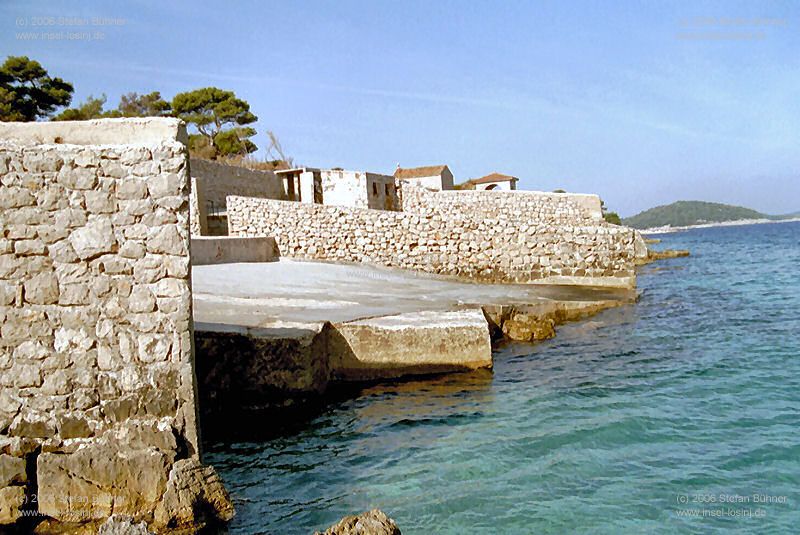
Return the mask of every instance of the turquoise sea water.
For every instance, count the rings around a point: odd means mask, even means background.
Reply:
[[[496,354],[494,373],[455,375],[431,380],[372,386],[354,397],[330,404],[320,415],[267,442],[210,442],[206,460],[218,468],[236,503],[238,513],[230,533],[309,533],[328,526],[344,515],[378,507],[396,519],[404,534],[451,533],[798,533],[800,523],[800,222],[704,229],[663,236],[661,247],[691,249],[693,257],[660,262],[644,268],[639,275],[640,303],[604,312],[586,321],[562,326],[555,339],[535,346],[511,346]],[[767,495],[771,503],[758,503],[753,495]],[[256,421],[253,426],[271,427],[270,421]]]

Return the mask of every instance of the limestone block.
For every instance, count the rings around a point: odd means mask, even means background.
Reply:
[[[114,513],[138,516],[154,509],[165,489],[170,467],[170,455],[154,448],[134,450],[121,450],[117,443],[107,440],[98,440],[71,453],[42,453],[37,460],[37,468],[39,511],[43,514],[62,521],[104,519]],[[69,497],[82,497],[75,500]]]
[[[63,166],[59,172],[58,177],[58,182],[69,189],[80,190],[90,190],[94,188],[97,183],[97,169],[93,168],[85,168],[81,167],[75,168],[71,168],[67,166]]]
[[[40,273],[24,283],[24,293],[25,301],[30,303],[43,305],[56,303],[59,298],[59,289],[57,277],[54,273]]]
[[[25,488],[21,486],[12,486],[10,487],[0,488],[0,525],[14,523],[17,519],[21,517],[20,507],[24,504],[25,496]]]
[[[60,286],[60,291],[59,304],[66,305],[85,305],[90,303],[90,288],[88,284],[84,284],[67,284]]]
[[[70,243],[80,259],[84,260],[93,258],[101,254],[113,252],[116,242],[110,220],[103,218],[89,222],[84,226],[72,232],[69,238]]]
[[[54,349],[58,352],[62,353],[78,351],[84,352],[92,348],[95,343],[94,339],[90,336],[84,328],[76,329],[60,328],[55,331]]]
[[[184,239],[178,231],[175,225],[167,225],[162,227],[154,229],[150,232],[146,243],[147,251],[153,253],[176,255],[181,255],[186,253],[187,247]]]
[[[52,437],[55,433],[55,428],[50,418],[44,415],[35,413],[31,413],[24,415],[17,415],[11,425],[9,432],[9,436],[14,436],[32,438],[47,438]]]
[[[142,259],[145,255],[145,249],[144,245],[135,241],[129,240],[123,243],[119,250],[119,255],[126,258],[133,259]]]
[[[167,336],[161,335],[140,335],[138,343],[138,356],[141,361],[145,363],[160,362],[164,362],[168,360],[172,344],[171,340]]]
[[[176,196],[181,194],[185,186],[186,180],[184,177],[176,173],[167,173],[158,175],[147,180],[147,186],[151,197],[157,199],[169,196]]]
[[[0,306],[7,306],[12,304],[15,302],[17,295],[19,291],[19,285],[2,282],[0,282]]]
[[[131,178],[118,182],[116,193],[117,198],[121,200],[140,200],[145,198],[147,194],[147,184],[145,181]]]
[[[28,189],[16,187],[4,187],[2,196],[0,196],[0,209],[5,210],[36,204],[36,199]]]
[[[79,438],[92,436],[93,431],[88,422],[84,417],[79,414],[66,414],[57,418],[58,431],[59,435],[62,439]]]
[[[62,263],[68,263],[77,262],[79,259],[72,246],[68,240],[63,240],[49,246],[48,251],[51,258],[56,261]]]
[[[116,205],[112,196],[108,191],[88,191],[84,193],[86,209],[91,213],[98,214],[107,214],[112,213],[116,210]]]
[[[0,488],[15,484],[23,484],[27,481],[26,470],[26,462],[24,458],[4,454],[0,454]]]
[[[151,312],[155,309],[155,298],[150,290],[144,286],[136,286],[132,291],[128,299],[128,303],[127,307],[130,312],[138,313]]]

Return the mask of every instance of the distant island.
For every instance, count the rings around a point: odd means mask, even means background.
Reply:
[[[800,212],[783,215],[768,215],[746,207],[701,201],[678,201],[668,205],[658,206],[644,211],[636,215],[623,219],[624,225],[638,229],[650,229],[664,227],[685,227],[718,223],[741,221],[777,221],[796,218],[800,217]]]

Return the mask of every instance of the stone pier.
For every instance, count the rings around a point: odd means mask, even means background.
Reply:
[[[189,222],[189,167],[184,124],[174,119],[113,119],[84,122],[0,123],[0,491],[0,525],[21,522],[45,532],[61,524],[101,522],[113,514],[128,515],[158,531],[229,520],[234,510],[213,468],[202,465],[197,420],[197,389],[194,371]]]

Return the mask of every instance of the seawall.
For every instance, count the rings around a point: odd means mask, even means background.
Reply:
[[[418,213],[350,208],[233,196],[227,198],[229,234],[235,236],[273,236],[283,257],[334,262],[357,263],[399,268],[484,282],[561,284],[631,288],[635,286],[635,233],[630,229],[605,223],[573,203],[521,195],[519,204],[508,204],[507,212],[515,210],[524,216],[506,217],[502,212],[490,218],[495,192],[476,192],[485,208],[462,210],[460,206],[437,205],[436,209]]]

